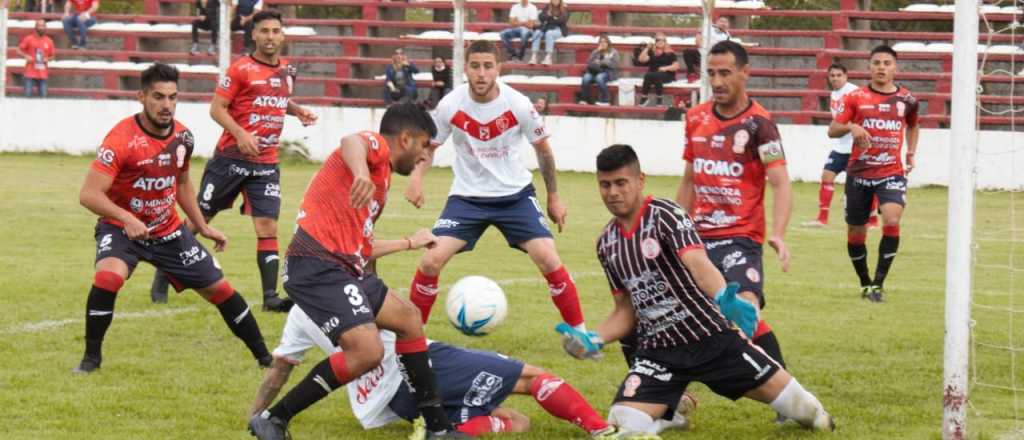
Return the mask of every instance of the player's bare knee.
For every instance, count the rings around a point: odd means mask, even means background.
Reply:
[[[867,230],[867,229],[866,225],[848,225],[848,234],[866,234]]]
[[[531,427],[530,419],[526,415],[516,413],[509,416],[510,424],[511,424],[510,429],[512,433],[521,433],[529,431]]]
[[[339,339],[339,344],[345,354],[345,364],[353,377],[364,374],[379,365],[383,359],[384,353],[384,348],[375,327],[371,328],[365,325],[361,325],[349,330],[342,334]]]
[[[277,233],[277,223],[276,219],[265,217],[254,217],[253,219],[254,229],[258,238],[276,237]]]
[[[435,276],[439,275],[450,257],[440,252],[436,252],[428,250],[420,259],[418,270],[422,273],[429,276]]]

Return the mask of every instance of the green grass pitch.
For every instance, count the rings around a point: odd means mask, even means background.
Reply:
[[[192,292],[172,296],[168,305],[152,305],[147,294],[152,268],[143,264],[120,292],[114,322],[107,336],[102,371],[86,377],[70,374],[82,354],[84,304],[92,277],[94,216],[78,205],[77,195],[89,158],[53,155],[0,155],[0,244],[0,407],[3,411],[0,439],[246,439],[246,414],[262,374],[242,344],[229,333],[216,310]],[[942,188],[911,189],[900,250],[888,282],[887,302],[875,305],[862,300],[846,254],[840,195],[833,203],[832,225],[817,231],[791,226],[787,238],[794,259],[789,273],[782,274],[772,252],[766,248],[767,318],[778,333],[790,370],[837,418],[836,439],[938,439],[941,413],[946,191]],[[526,256],[508,248],[493,228],[471,254],[457,256],[442,275],[443,286],[469,274],[482,274],[502,282],[510,303],[509,319],[492,335],[476,339],[461,335],[447,323],[440,297],[426,331],[431,338],[474,348],[496,350],[558,373],[577,388],[604,414],[626,369],[616,345],[608,346],[601,362],[579,362],[564,355],[553,327],[559,321],[542,278]],[[1018,216],[1007,193],[978,193],[976,303],[997,309],[975,308],[977,339],[998,345],[1024,337],[1017,314],[998,309],[1013,307],[1016,271],[1000,267],[1024,267],[1013,251],[1016,239],[1009,220]],[[593,174],[561,173],[561,194],[569,209],[567,230],[556,237],[562,258],[577,281],[586,318],[593,328],[605,317],[613,304],[594,254],[595,238],[609,217],[600,201]],[[731,402],[695,385],[700,404],[692,431],[666,433],[665,439],[806,438],[812,436],[792,424],[776,427],[769,407],[750,401]],[[296,417],[290,429],[298,439],[405,437],[409,427],[399,424],[364,433],[350,413],[344,393],[338,392]],[[377,235],[396,238],[432,224],[443,204],[452,177],[449,169],[435,169],[428,175],[428,206],[418,211],[402,199],[407,180],[397,176]],[[259,302],[254,236],[250,220],[228,210],[213,222],[231,238],[227,251],[217,255],[229,280],[253,305]],[[1021,414],[1011,392],[979,387],[972,397],[970,427],[974,438],[1007,438]],[[316,165],[287,163],[283,167],[283,206],[279,236],[283,248],[290,241],[297,204]],[[515,439],[584,438],[583,431],[549,416],[528,397],[514,396],[505,403],[531,417],[534,430]],[[977,379],[1010,388],[1024,379],[1006,351],[978,348]],[[419,253],[405,252],[381,260],[382,279],[405,296]],[[817,184],[797,184],[792,224],[814,217]],[[284,315],[255,312],[271,349],[280,335]],[[656,196],[673,197],[679,178],[651,177],[646,190]],[[878,230],[872,230],[869,241],[871,267],[875,265]],[[204,162],[194,160],[191,178],[198,183]],[[292,383],[307,373],[310,361],[293,373]]]

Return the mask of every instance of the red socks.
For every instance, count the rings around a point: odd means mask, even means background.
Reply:
[[[348,383],[352,378],[347,368],[344,352],[337,352],[332,354],[328,357],[329,365],[334,376],[340,386]]]
[[[438,276],[429,276],[424,274],[417,268],[410,290],[410,300],[421,312],[422,321],[425,325],[428,320],[432,306],[436,299],[438,291]]]
[[[475,437],[490,433],[511,432],[511,420],[506,418],[491,416],[476,416],[457,426],[456,429],[464,434]]]
[[[824,224],[828,222],[829,211],[831,202],[834,195],[834,184],[823,184],[820,186],[819,193],[819,208],[818,221]]]
[[[538,403],[551,415],[570,422],[584,429],[589,433],[607,428],[609,425],[573,387],[558,377],[548,373],[544,373],[536,377],[530,385],[530,392]]]
[[[554,271],[544,275],[547,281],[552,300],[559,311],[564,321],[571,326],[578,326],[584,322],[583,316],[579,302],[576,286],[574,282],[563,265]]]

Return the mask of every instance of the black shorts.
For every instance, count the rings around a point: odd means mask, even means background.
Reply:
[[[690,345],[661,349],[642,349],[637,352],[635,361],[617,392],[614,402],[635,402],[665,404],[669,406],[669,414],[674,411],[681,396],[691,382],[699,382],[705,384],[714,392],[729,399],[736,400],[765,383],[782,367],[759,348],[740,336],[737,329],[715,334]]]
[[[188,288],[195,289],[208,287],[223,279],[223,274],[217,261],[184,225],[164,237],[147,240],[130,240],[121,228],[107,223],[99,222],[95,229],[95,238],[97,245],[96,262],[109,257],[113,257],[123,261],[128,267],[130,276],[140,260],[148,262],[166,275],[168,280],[178,292]]]
[[[429,352],[431,367],[435,374],[442,398],[442,405],[450,420],[456,424],[464,423],[473,417],[490,415],[511,394],[522,373],[524,362],[492,352],[474,350],[452,346],[439,342],[432,342],[429,346]],[[389,408],[402,418],[411,421],[418,416],[417,404],[409,392],[407,385],[403,382],[389,403]]]
[[[850,155],[849,153],[840,153],[835,150],[831,151],[825,164],[824,169],[832,172],[838,175],[846,170]]]
[[[203,215],[208,218],[212,218],[221,211],[231,207],[240,193],[244,199],[239,211],[244,215],[277,219],[280,212],[280,172],[277,164],[260,164],[215,155],[206,165],[202,178],[198,196],[198,203]]]
[[[766,303],[763,291],[763,252],[762,245],[746,237],[732,237],[721,239],[710,239],[704,240],[704,245],[709,258],[722,274],[727,282],[737,282],[740,286],[740,292],[747,291],[752,292],[758,297],[762,310]]]
[[[334,344],[338,343],[339,336],[350,328],[367,323],[372,323],[383,304],[388,291],[387,287],[375,274],[366,274],[361,277],[357,277],[341,266],[316,257],[288,256],[285,262],[283,278],[283,286],[288,295],[309,317]]]
[[[861,226],[866,224],[871,213],[872,199],[877,197],[879,206],[889,203],[894,203],[905,207],[906,201],[907,179],[903,176],[892,176],[878,179],[869,179],[857,177],[848,178],[845,188],[845,208],[846,224],[854,226]]]

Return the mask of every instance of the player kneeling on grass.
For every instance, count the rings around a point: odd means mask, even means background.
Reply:
[[[88,373],[100,368],[103,338],[112,321],[116,294],[140,260],[148,262],[164,273],[178,291],[191,288],[217,307],[232,332],[246,344],[261,366],[269,365],[271,359],[257,323],[244,299],[226,281],[215,259],[182,223],[174,206],[177,201],[199,234],[215,242],[215,251],[224,250],[228,237],[207,224],[200,212],[188,171],[194,144],[193,134],[174,118],[178,93],[178,71],[173,67],[158,63],[142,71],[139,98],[144,111],[120,121],[105,138],[81,188],[80,203],[100,217],[95,230],[97,249],[94,282],[87,299],[85,355],[75,372]]]
[[[531,425],[525,415],[499,405],[511,394],[532,395],[539,405],[552,415],[575,424],[589,432],[593,438],[615,438],[616,430],[605,421],[574,388],[562,379],[540,368],[491,352],[471,350],[431,341],[429,348],[432,367],[436,373],[444,409],[459,431],[472,436],[501,432],[526,432]],[[364,429],[378,428],[399,419],[413,421],[418,415],[415,402],[400,375],[396,349],[396,335],[389,331],[380,331],[384,348],[383,360],[378,367],[346,384],[349,404]],[[330,356],[340,351],[301,309],[291,308],[279,345],[273,352],[274,360],[259,390],[252,409],[254,415],[268,406],[286,382],[295,365],[301,361],[305,352],[317,346]],[[411,248],[422,246],[424,236],[434,237],[426,229],[413,236]],[[423,438],[425,432],[418,424],[412,438]]]
[[[779,413],[811,429],[830,430],[834,428],[832,419],[815,397],[804,389],[787,371],[734,328],[729,321],[735,322],[749,335],[757,321],[755,306],[736,294],[738,284],[726,284],[723,277],[708,258],[692,221],[674,201],[643,195],[645,176],[641,171],[635,151],[628,145],[612,145],[597,156],[597,176],[602,200],[613,216],[598,241],[597,252],[615,299],[615,308],[596,331],[582,332],[563,324],[559,325],[567,352],[578,358],[594,358],[604,343],[618,340],[636,330],[638,347],[632,367],[619,389],[610,410],[609,421],[628,433],[657,434],[665,425],[654,421],[675,408],[690,382],[702,382],[717,394],[734,400],[746,397],[768,404]]]
[[[284,288],[295,303],[330,341],[343,349],[320,362],[274,406],[250,418],[249,431],[261,440],[282,440],[288,437],[287,426],[292,418],[333,391],[378,367],[385,353],[377,327],[396,333],[395,350],[419,410],[425,418],[430,437],[437,438],[465,438],[454,427],[444,412],[417,308],[392,292],[366,265],[373,259],[415,244],[404,239],[396,250],[394,243],[380,243],[374,237],[374,227],[386,204],[392,171],[405,176],[427,158],[430,138],[436,135],[436,127],[428,113],[413,103],[390,106],[381,119],[379,133],[365,131],[344,137],[339,148],[332,152],[308,185],[298,213],[296,231],[288,248],[284,276]]]

